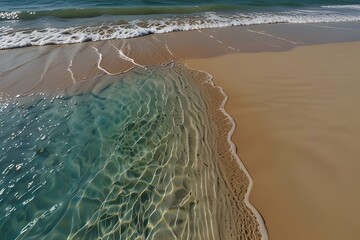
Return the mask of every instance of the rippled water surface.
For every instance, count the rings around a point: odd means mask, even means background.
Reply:
[[[170,66],[151,71],[136,71],[122,76],[108,77],[92,87],[92,91],[86,93],[68,94],[59,97],[41,96],[25,97],[10,101],[2,100],[0,111],[0,129],[1,147],[0,170],[0,229],[3,239],[64,239],[68,237],[75,239],[206,239],[217,238],[218,234],[214,221],[216,212],[215,201],[216,170],[213,149],[213,123],[208,119],[206,101],[201,97],[201,93],[179,74],[180,69]]]

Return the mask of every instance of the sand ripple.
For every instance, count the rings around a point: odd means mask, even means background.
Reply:
[[[249,182],[233,158],[224,161],[222,157],[231,152],[223,136],[228,136],[229,131],[218,131],[217,125],[220,118],[215,113],[219,108],[213,109],[214,103],[222,102],[218,90],[209,84],[209,75],[190,71],[184,67],[172,65],[145,70],[140,68],[129,73],[116,76],[103,76],[73,87],[69,93],[55,97],[37,95],[7,101],[0,113],[2,152],[0,160],[0,229],[6,239],[199,239],[260,238],[257,219],[243,201]],[[212,91],[215,97],[213,101],[205,96]],[[88,89],[91,84],[91,92],[78,91],[84,88]],[[229,171],[241,176],[228,175]],[[225,126],[233,126],[228,122],[224,121]]]

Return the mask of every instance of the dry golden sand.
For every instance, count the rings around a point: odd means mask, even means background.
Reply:
[[[360,42],[304,46],[286,52],[240,53],[205,59],[193,59],[185,61],[190,68],[203,70],[213,75],[215,83],[223,88],[229,98],[225,108],[238,124],[232,139],[237,146],[238,154],[254,179],[254,185],[249,199],[264,217],[269,233],[270,239],[282,240],[293,239],[360,239],[360,229],[358,225],[360,221],[360,189],[358,185],[360,181],[360,107]]]

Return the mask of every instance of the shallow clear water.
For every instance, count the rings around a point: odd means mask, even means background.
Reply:
[[[0,231],[3,239],[99,239],[218,239],[216,219],[217,207],[215,190],[219,177],[214,150],[214,125],[209,118],[207,103],[201,96],[201,91],[181,74],[182,68],[168,66],[146,71],[137,70],[124,75],[103,77],[88,93],[70,93],[56,97],[37,95],[8,101],[2,100],[0,112]]]

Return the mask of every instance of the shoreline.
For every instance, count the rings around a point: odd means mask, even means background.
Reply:
[[[357,123],[360,113],[356,107],[356,102],[360,101],[356,93],[359,89],[360,73],[355,64],[360,61],[356,49],[360,49],[360,41],[347,43],[339,43],[304,46],[283,52],[245,53],[230,54],[212,58],[182,60],[188,67],[205,71],[213,75],[215,83],[223,88],[229,98],[225,109],[235,119],[237,126],[232,141],[237,145],[237,152],[249,171],[254,181],[254,186],[250,195],[250,201],[264,217],[270,238],[279,239],[353,239],[359,237],[360,233],[354,224],[360,220],[357,216],[351,214],[360,198],[360,192],[355,190],[359,179],[355,173],[360,166],[356,160],[360,155],[355,144],[360,141],[359,136],[360,130]]]
[[[233,185],[234,201],[238,197],[238,204],[240,207],[244,201],[246,207],[250,209],[250,213],[254,214],[258,225],[257,227],[261,236],[260,239],[267,240],[269,239],[268,234],[263,217],[261,215],[254,205],[249,200],[252,187],[253,187],[253,181],[249,173],[244,164],[240,159],[237,153],[235,143],[231,140],[236,128],[236,124],[234,120],[225,109],[225,106],[228,100],[228,97],[220,86],[216,86],[213,81],[213,77],[208,73],[201,70],[193,69],[189,68],[185,63],[185,67],[190,70],[198,72],[197,75],[204,74],[207,76],[207,80],[200,83],[208,91],[211,91],[205,95],[211,103],[212,114],[218,133],[219,142],[218,149],[222,149],[221,153],[217,156],[219,163],[224,165],[219,169],[225,169],[225,176],[231,179],[230,185]],[[243,194],[242,192],[242,188],[245,184],[242,175],[245,175],[247,183],[247,188]],[[227,126],[226,121],[229,121],[231,127],[229,130]],[[231,156],[226,156],[227,151]],[[230,146],[230,151],[226,148]],[[242,223],[246,225],[247,221]],[[257,237],[255,235],[251,237]],[[216,96],[220,95],[220,97]]]
[[[293,112],[284,112],[276,119],[271,116],[278,114],[278,109],[274,108],[265,115],[260,112],[270,104],[277,106],[287,106],[292,103],[291,94],[299,87],[304,90],[304,95],[295,95],[295,103],[305,105],[305,110],[312,109],[306,93],[314,89],[333,93],[337,90],[332,88],[321,90],[323,75],[331,70],[333,75],[340,77],[334,69],[339,68],[336,64],[336,60],[332,61],[333,69],[327,69],[326,64],[331,58],[334,48],[343,60],[341,73],[353,78],[352,68],[345,68],[351,57],[356,57],[356,49],[360,49],[360,23],[328,23],[326,24],[288,24],[258,25],[197,30],[193,31],[151,35],[134,39],[110,40],[67,45],[31,47],[7,50],[0,50],[0,82],[1,94],[11,97],[67,91],[74,85],[87,81],[95,81],[102,76],[123,74],[135,68],[149,68],[174,62],[184,64],[190,69],[210,75],[215,86],[209,87],[216,89],[214,95],[225,92],[215,105],[220,105],[215,110],[221,110],[222,118],[227,118],[231,125],[223,137],[230,146],[229,152],[237,161],[233,162],[248,176],[249,186],[244,196],[245,204],[253,211],[260,225],[260,231],[265,235],[262,239],[268,239],[267,230],[271,238],[282,239],[307,239],[312,232],[314,237],[324,237],[329,229],[324,225],[319,233],[310,227],[311,231],[304,229],[306,221],[295,222],[294,217],[306,219],[301,212],[296,212],[293,206],[303,206],[295,200],[296,192],[289,196],[288,191],[283,194],[271,192],[271,188],[291,189],[296,186],[308,185],[311,177],[321,181],[325,180],[316,176],[311,164],[301,167],[313,174],[303,181],[299,172],[290,171],[289,162],[277,160],[276,156],[283,153],[283,146],[288,146],[286,141],[281,144],[275,140],[287,134],[293,139],[292,126],[287,129],[290,133],[279,134],[279,132],[266,128],[262,124],[275,124],[278,128]],[[312,72],[319,82],[314,85],[304,85],[299,81],[286,86],[286,77],[295,78],[298,73],[306,73],[309,67],[306,62],[317,59],[324,68],[318,72],[315,66]],[[318,172],[329,177],[345,177],[334,168],[338,166],[334,159],[331,166],[320,157],[320,163],[327,167],[328,172],[318,168]],[[293,52],[306,51],[298,59],[298,65],[305,68],[300,70],[293,65],[285,69],[286,59],[298,58]],[[282,220],[276,220],[277,216],[271,211],[273,207],[290,206],[286,209],[294,214],[293,218],[282,210]],[[328,208],[322,207],[320,212],[313,206],[320,206],[323,199],[319,196],[313,201],[318,205],[312,205],[311,209],[324,217]],[[320,144],[321,154],[316,151],[310,154],[313,159],[324,153],[331,144],[325,147]],[[258,81],[255,84],[251,82],[235,82],[235,79],[242,79],[243,70],[248,74],[245,79]],[[315,103],[325,104],[331,100],[328,95],[321,95],[322,99],[315,99]],[[272,156],[271,161],[260,161],[270,159],[257,148],[260,140],[263,148]],[[281,58],[285,66],[276,66],[277,71],[272,72],[272,65]],[[289,186],[282,185],[283,171],[290,180]],[[294,140],[291,146],[292,152],[302,151]],[[270,179],[276,181],[275,186],[269,186]],[[340,214],[341,220],[350,221],[347,217]],[[276,84],[278,91],[272,91],[272,84]],[[347,56],[341,55],[347,45]],[[238,85],[242,95],[238,95],[237,88],[232,87]],[[309,207],[310,201],[307,197],[305,207]],[[274,97],[269,99],[262,99],[257,96]],[[236,191],[236,181],[230,181]],[[311,192],[316,196],[312,190],[304,188],[304,192]],[[301,122],[294,122],[297,128],[300,124],[305,129]],[[334,124],[336,134],[345,134],[337,130]],[[248,92],[240,89],[247,86]],[[335,229],[336,225],[333,221],[326,226],[333,224]],[[316,222],[312,219],[311,223],[315,226]],[[239,110],[243,115],[235,114]],[[245,122],[242,116],[248,116]],[[278,145],[271,145],[274,140]],[[273,164],[281,169],[274,169]],[[228,168],[225,172],[232,174]],[[335,199],[340,202],[346,199]],[[264,218],[266,225],[260,220]],[[343,227],[341,232],[346,235]],[[250,114],[260,114],[254,117]],[[252,73],[260,74],[255,77]],[[291,73],[285,76],[284,72]],[[334,137],[335,143],[339,144]]]
[[[348,42],[360,40],[360,23],[356,22],[347,23],[305,24],[270,24],[219,28],[189,31],[184,31],[150,35],[138,38],[100,41],[65,45],[56,45],[36,46],[4,50],[0,50],[0,86],[3,92],[13,97],[26,94],[52,92],[54,88],[61,90],[77,82],[108,74],[115,75],[129,71],[135,67],[149,67],[186,59],[215,57],[233,53],[244,52],[254,53],[259,52],[270,52],[287,51],[301,45],[312,45],[336,42]],[[27,81],[14,81],[14,79],[27,79]],[[31,76],[25,73],[32,71]]]

